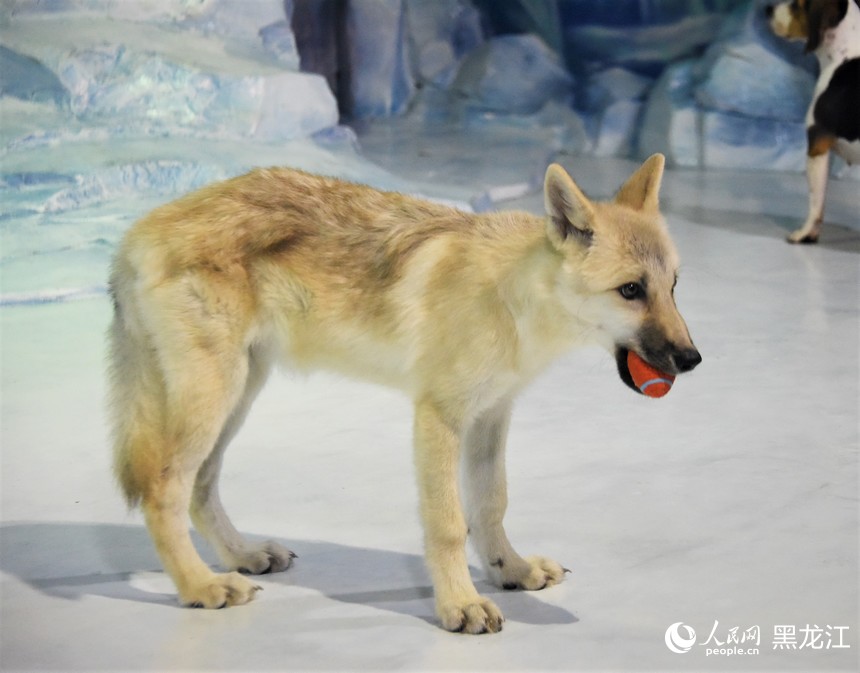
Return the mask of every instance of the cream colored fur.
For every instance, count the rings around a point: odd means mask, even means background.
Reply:
[[[494,603],[478,594],[469,575],[464,547],[469,531],[493,581],[503,587],[536,590],[561,582],[566,571],[556,562],[542,557],[523,558],[514,551],[501,524],[507,503],[503,453],[513,397],[562,351],[588,343],[635,348],[638,333],[646,323],[680,344],[690,340],[671,298],[678,260],[656,206],[664,159],[656,154],[635,173],[612,202],[589,201],[559,165],[549,167],[546,182],[547,218],[512,212],[474,215],[400,195],[286,169],[264,169],[208,187],[155,210],[129,230],[116,255],[110,284],[117,309],[111,329],[111,399],[117,477],[131,505],[141,504],[155,546],[184,604],[212,608],[247,603],[259,587],[245,575],[287,569],[294,555],[276,543],[247,544],[228,520],[218,498],[217,481],[223,453],[276,361],[298,369],[325,368],[399,387],[415,400],[414,448],[428,567],[434,584],[437,615],[446,629],[476,633],[500,631],[503,617]],[[233,573],[216,574],[201,560],[191,543],[186,513]],[[629,302],[618,294],[620,285],[647,278],[650,301]]]

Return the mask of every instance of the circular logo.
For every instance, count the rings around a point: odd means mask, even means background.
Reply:
[[[677,622],[668,627],[665,634],[665,643],[669,650],[679,654],[688,652],[696,642],[696,634],[694,629],[690,626],[686,625],[681,622]]]

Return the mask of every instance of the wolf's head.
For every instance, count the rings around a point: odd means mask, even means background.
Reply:
[[[547,169],[544,191],[549,241],[564,257],[562,278],[557,290],[562,302],[575,320],[586,325],[597,341],[615,354],[620,376],[627,385],[637,392],[627,365],[627,353],[632,350],[655,368],[674,375],[691,371],[702,359],[674,302],[674,290],[678,277],[679,258],[659,211],[658,196],[665,161],[662,155],[654,154],[626,182],[611,201],[595,202],[588,199],[560,165],[554,164]]]

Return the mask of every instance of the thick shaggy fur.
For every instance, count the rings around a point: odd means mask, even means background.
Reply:
[[[153,211],[130,229],[115,256],[111,284],[116,310],[111,330],[111,401],[117,478],[130,504],[141,506],[156,547],[183,604],[213,608],[248,602],[259,588],[242,573],[213,574],[193,548],[186,521],[187,512],[227,568],[253,574],[287,569],[294,555],[275,543],[250,545],[237,533],[219,502],[217,483],[223,452],[240,425],[274,362],[301,369],[325,368],[399,387],[415,401],[414,448],[428,565],[435,589],[437,613],[445,629],[477,633],[500,630],[503,616],[493,602],[479,595],[470,579],[464,547],[469,531],[493,580],[505,588],[539,589],[562,581],[565,571],[557,562],[541,557],[522,558],[512,549],[501,524],[506,506],[504,445],[513,396],[557,355],[578,344],[600,343],[610,350],[635,349],[660,368],[675,373],[691,369],[700,361],[672,298],[678,260],[656,205],[664,158],[656,154],[627,182],[613,202],[595,203],[586,198],[560,166],[549,167],[546,184],[547,218],[521,213],[470,214],[405,196],[288,169],[264,169],[205,188]],[[627,299],[617,290],[634,283],[643,292]]]

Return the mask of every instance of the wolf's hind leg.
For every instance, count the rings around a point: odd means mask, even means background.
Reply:
[[[553,560],[542,557],[523,558],[516,553],[508,539],[503,526],[503,520],[507,505],[506,473],[504,455],[510,416],[510,403],[506,402],[486,412],[475,420],[466,435],[463,460],[467,515],[471,537],[493,582],[504,589],[539,590],[563,581],[565,569]]]
[[[188,517],[196,475],[214,447],[228,419],[241,399],[247,383],[249,368],[247,348],[243,344],[248,323],[241,296],[225,283],[218,285],[196,277],[188,277],[141,292],[138,298],[138,309],[147,330],[147,343],[142,349],[151,353],[152,364],[160,370],[162,393],[157,417],[139,419],[148,429],[151,441],[134,449],[141,504],[147,526],[166,571],[176,584],[182,605],[209,608],[217,608],[248,603],[260,587],[237,572],[216,575],[195,551],[190,535]]]
[[[157,491],[144,498],[142,505],[147,525],[165,569],[177,587],[180,604],[191,607],[218,608],[243,604],[252,600],[259,587],[237,572],[216,574],[202,561],[192,543],[186,521],[187,504],[190,497],[190,483],[186,475],[171,478],[165,477]]]
[[[272,541],[250,545],[235,528],[226,513],[220,499],[218,481],[225,450],[243,423],[252,404],[265,382],[268,372],[269,362],[266,356],[252,350],[250,354],[248,378],[242,398],[232,413],[221,433],[212,452],[204,462],[197,474],[192,495],[191,514],[195,527],[215,549],[222,563],[228,569],[250,574],[261,574],[284,571],[289,568],[295,555],[291,551]]]

